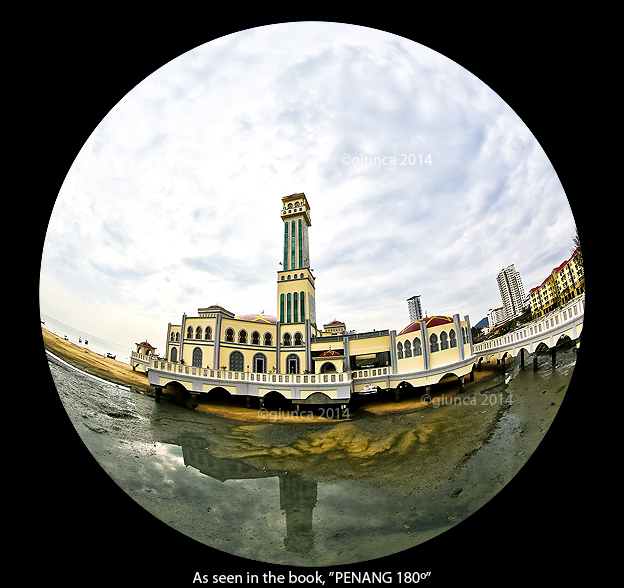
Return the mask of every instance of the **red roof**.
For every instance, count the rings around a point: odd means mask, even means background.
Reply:
[[[136,343],[136,345],[149,347],[149,348],[153,349],[157,349],[154,347],[146,341],[143,342],[139,343]]]
[[[342,354],[334,350],[329,350],[324,352],[319,356],[321,357],[340,356],[342,356]]]
[[[235,317],[238,319],[253,322],[268,324],[277,324],[277,317],[271,315],[259,314],[248,314]]]
[[[425,317],[427,327],[433,327],[445,324],[454,323],[453,318],[446,316],[434,316],[430,317]],[[403,329],[399,334],[400,335],[421,330],[420,329],[420,321],[415,321]]]
[[[540,285],[533,288],[529,291],[529,295],[535,291],[545,284],[549,279],[552,275],[558,272],[574,258],[578,251],[578,248],[576,248],[570,257],[558,266],[553,269],[550,273]]]

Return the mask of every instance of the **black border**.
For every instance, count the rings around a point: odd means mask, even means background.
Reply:
[[[56,394],[41,347],[39,354],[40,384],[28,393],[29,401],[23,413],[27,420],[35,407],[37,456],[28,462],[33,475],[25,487],[32,497],[26,499],[28,524],[18,526],[32,541],[30,549],[43,550],[47,556],[38,573],[76,585],[85,581],[190,585],[195,573],[241,573],[245,571],[287,573],[289,567],[259,563],[227,556],[177,533],[135,504],[103,471],[80,442]],[[475,580],[486,586],[513,580],[566,581],[586,568],[584,554],[589,539],[586,526],[594,516],[589,497],[595,495],[589,474],[593,456],[583,449],[583,434],[577,424],[586,417],[592,391],[588,382],[592,340],[589,327],[585,326],[579,359],[571,385],[554,424],[537,451],[513,481],[479,511],[452,530],[410,551],[362,564],[341,566],[341,570],[433,571],[428,583]],[[39,56],[38,68],[32,68],[34,101],[29,113],[36,127],[31,137],[33,149],[38,154],[44,201],[38,208],[36,237],[42,251],[47,221],[60,186],[76,155],[97,124],[126,93],[157,68],[186,51],[219,36],[254,26],[250,23],[225,23],[208,31],[189,24],[192,14],[183,19],[120,23],[115,18],[59,23],[37,37],[34,46]],[[485,25],[443,31],[433,30],[424,15],[420,21],[390,27],[372,22],[365,25],[408,37],[451,58],[485,82],[518,113],[546,151],[561,180],[578,223],[586,267],[590,267],[592,256],[585,223],[586,197],[575,180],[575,135],[569,119],[570,105],[581,108],[574,69],[579,48],[563,33],[555,34],[547,23],[529,28]],[[592,314],[592,290],[589,286],[587,316]],[[333,568],[320,568],[325,576]]]

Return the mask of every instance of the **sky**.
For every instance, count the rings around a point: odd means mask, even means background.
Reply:
[[[545,279],[552,269],[570,256],[575,223],[560,180],[542,147],[513,109],[487,85],[457,63],[419,43],[379,30],[337,23],[311,22],[272,25],[242,31],[208,42],[163,65],[118,100],[88,138],[69,169],[52,210],[41,259],[40,308],[43,313],[86,332],[133,349],[135,342],[147,339],[163,353],[168,321],[178,325],[183,313],[195,317],[198,308],[218,304],[238,315],[261,312],[276,315],[276,276],[282,256],[283,225],[280,214],[283,196],[304,191],[311,207],[310,260],[315,278],[318,327],[337,318],[356,331],[404,328],[409,322],[406,298],[419,294],[427,315],[469,315],[473,325],[502,304],[495,276],[511,263],[521,275],[526,293]]]

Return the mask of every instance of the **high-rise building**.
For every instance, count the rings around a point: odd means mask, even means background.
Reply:
[[[523,284],[521,278],[520,273],[515,270],[514,264],[511,265],[504,269],[498,274],[497,279],[503,305],[505,320],[509,320],[521,314],[523,309],[523,303],[525,299],[525,294]]]
[[[409,316],[410,324],[423,318],[423,315],[420,300],[420,295],[417,295],[407,299],[408,305]]]
[[[488,319],[489,327],[492,327],[500,323],[505,321],[504,308],[500,307],[495,309],[489,309],[487,315]]]
[[[541,316],[553,310],[558,306],[579,295],[584,292],[584,280],[581,256],[577,247],[571,257],[552,270],[550,275],[538,286],[530,290],[529,297],[532,314],[534,318]]]

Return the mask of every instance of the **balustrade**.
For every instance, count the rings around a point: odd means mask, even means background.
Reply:
[[[167,361],[151,358],[151,367],[156,370],[215,379],[254,382],[292,384],[313,384],[339,382],[348,382],[351,376],[350,372],[327,374],[271,374],[251,372],[243,372],[224,370],[217,370],[209,368],[200,368],[193,366],[182,365]],[[388,368],[384,368],[385,374]]]
[[[564,306],[541,318],[520,328],[512,333],[491,340],[478,343],[474,345],[475,352],[480,352],[493,349],[526,339],[540,334],[559,326],[563,326],[579,316],[584,314],[584,294],[582,296],[569,302]]]

